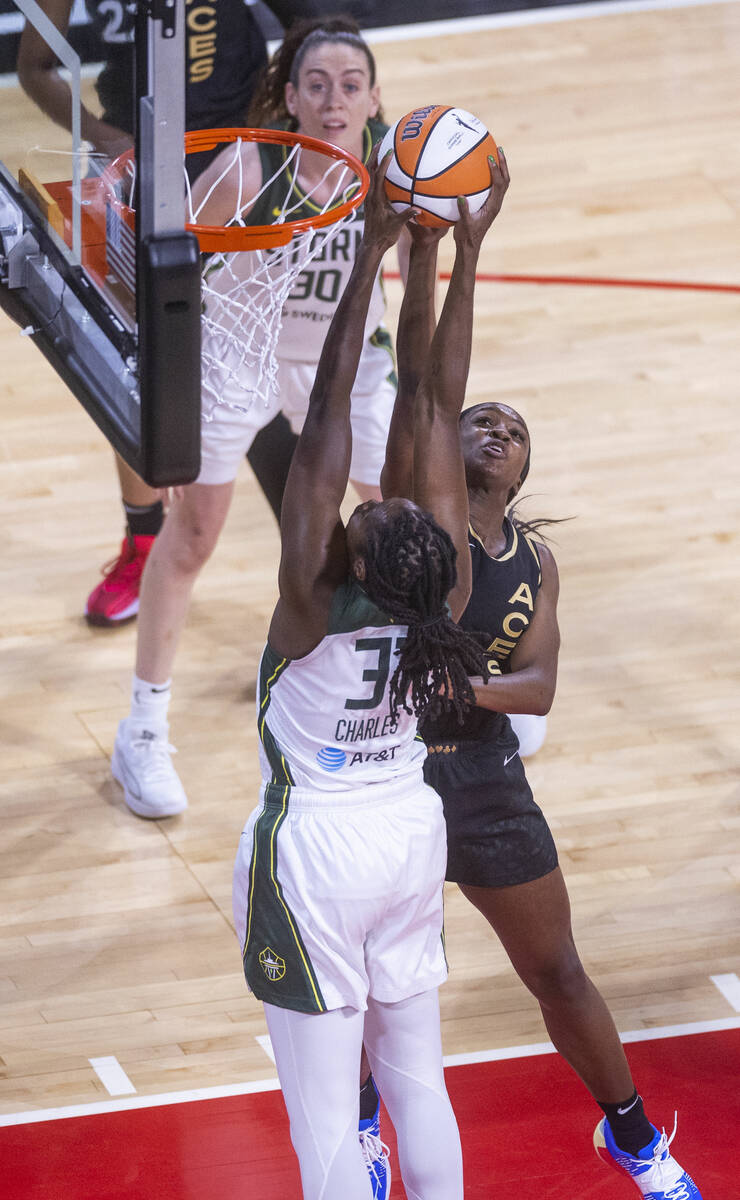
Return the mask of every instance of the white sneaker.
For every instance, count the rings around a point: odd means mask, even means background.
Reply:
[[[607,1118],[602,1118],[594,1133],[594,1145],[599,1157],[627,1174],[633,1181],[645,1200],[702,1200],[701,1194],[693,1180],[671,1155],[670,1146],[676,1133],[676,1120],[670,1137],[653,1126],[654,1136],[650,1143],[635,1156],[623,1151],[616,1144]]]
[[[171,761],[171,755],[177,751],[167,740],[167,726],[160,732],[154,732],[132,722],[131,718],[126,718],[119,723],[111,764],[113,777],[123,786],[126,805],[138,816],[153,819],[174,815],[185,810],[188,804],[185,792]]]

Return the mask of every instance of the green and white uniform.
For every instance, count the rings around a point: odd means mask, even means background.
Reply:
[[[281,659],[268,644],[262,657],[257,708],[263,782],[260,806],[250,816],[240,842],[234,877],[234,916],[244,951],[244,967],[248,985],[260,999],[277,1006],[309,1012],[347,1006],[364,1010],[368,995],[389,1004],[438,985],[447,976],[442,936],[442,885],[447,855],[441,801],[423,781],[424,745],[417,737],[417,719],[403,712],[395,722],[389,714],[388,683],[397,663],[396,650],[406,631],[377,609],[354,581],[346,583],[334,597],[328,633],[311,653],[298,660]]]
[[[311,245],[326,243],[298,275],[281,313],[282,325],[277,347],[277,390],[268,403],[253,400],[254,376],[252,368],[239,365],[241,359],[229,342],[228,329],[241,304],[233,305],[234,272],[248,280],[255,252],[232,255],[227,267],[216,266],[206,273],[210,290],[225,297],[222,301],[210,294],[206,304],[208,314],[227,332],[222,338],[204,329],[204,340],[210,357],[223,365],[223,380],[219,388],[222,403],[212,404],[204,393],[204,421],[202,429],[202,468],[199,483],[220,483],[232,480],[255,434],[282,409],[298,433],[302,427],[325,336],[351,272],[364,226],[364,205],[335,233],[317,229]],[[350,478],[369,485],[378,485],[396,390],[395,360],[391,337],[383,323],[385,304],[382,277],[379,273],[371,298],[365,332],[365,340],[352,393],[351,413],[353,444]],[[284,208],[288,186],[291,221],[308,217],[321,211],[303,191],[285,163],[290,149],[266,143],[259,145],[263,181],[277,175],[249,211],[249,224],[271,224]],[[374,144],[382,139],[387,126],[371,120],[364,130],[364,159],[368,158]],[[258,294],[252,302],[262,304]]]

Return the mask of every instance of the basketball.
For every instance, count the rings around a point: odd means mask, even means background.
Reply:
[[[477,212],[485,202],[490,190],[490,173],[489,156],[493,155],[498,163],[498,154],[494,139],[480,120],[464,109],[442,105],[430,105],[415,109],[399,119],[384,137],[378,154],[381,162],[390,149],[393,153],[385,178],[386,193],[394,209],[399,212],[410,205],[422,210],[416,220],[429,227],[453,224],[459,217],[458,196],[466,196],[471,213]]]

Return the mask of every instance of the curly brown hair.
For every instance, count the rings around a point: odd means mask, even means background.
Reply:
[[[259,81],[248,112],[247,121],[251,127],[269,127],[278,124],[294,131],[298,123],[289,113],[285,104],[285,87],[288,82],[297,83],[301,63],[308,50],[325,42],[342,43],[355,47],[365,53],[370,73],[370,87],[376,83],[376,63],[370,48],[361,36],[359,26],[350,16],[340,16],[297,20],[286,31],[283,41],[270,60]],[[382,110],[378,109],[377,120],[384,121]]]

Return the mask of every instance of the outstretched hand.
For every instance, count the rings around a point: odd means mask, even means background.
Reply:
[[[414,244],[420,247],[430,247],[436,245],[449,231],[450,225],[434,226],[423,225],[413,219],[408,226],[411,237]]]
[[[502,207],[504,197],[509,185],[510,180],[508,168],[503,150],[498,147],[499,164],[493,155],[489,156],[489,162],[491,178],[491,189],[485,202],[476,214],[471,214],[465,197],[459,197],[460,216],[454,227],[454,238],[458,245],[466,243],[478,249],[485,235]]]
[[[379,146],[375,145],[368,163],[368,168],[371,178],[370,185],[365,202],[365,224],[363,240],[365,244],[381,248],[383,253],[397,241],[400,234],[418,210],[413,207],[409,207],[399,213],[393,209],[386,195],[384,185],[385,177],[392,151],[388,152],[381,163],[378,163]]]

